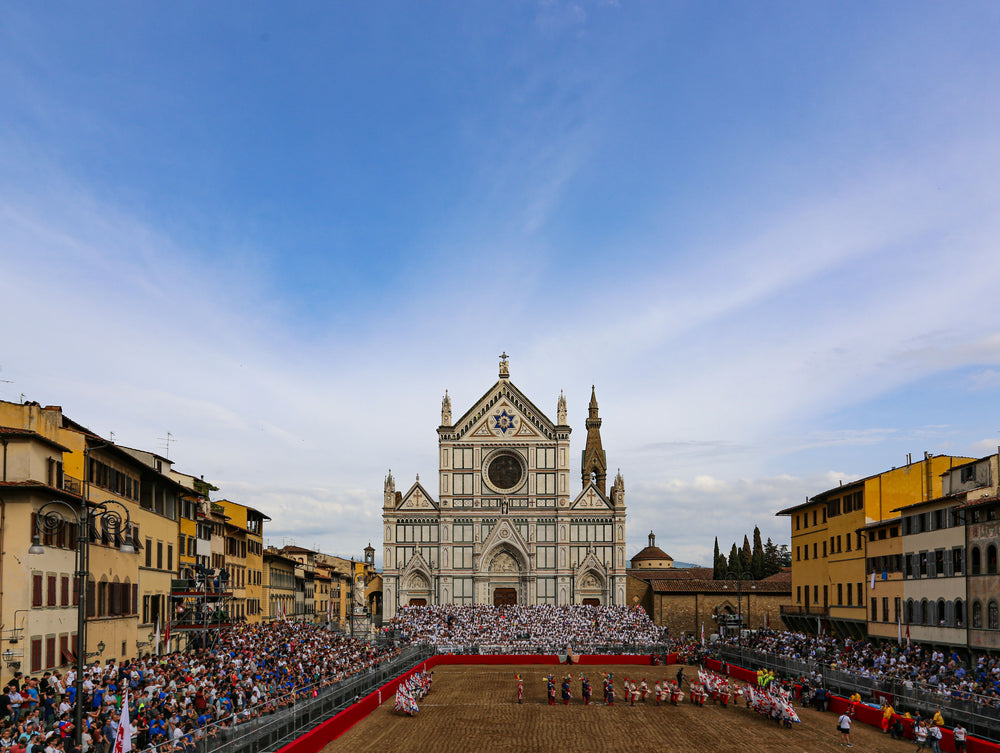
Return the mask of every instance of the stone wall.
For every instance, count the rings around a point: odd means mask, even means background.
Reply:
[[[671,637],[679,638],[685,635],[700,637],[703,624],[706,638],[713,633],[719,633],[718,622],[712,616],[729,609],[734,614],[738,612],[735,596],[713,592],[697,592],[675,593],[677,594],[659,593],[652,594],[652,606],[651,617],[656,624],[669,628]],[[743,609],[750,629],[763,628],[769,619],[771,628],[781,628],[780,606],[791,604],[791,593],[753,594],[750,598],[749,612],[747,608],[747,595],[743,594]]]

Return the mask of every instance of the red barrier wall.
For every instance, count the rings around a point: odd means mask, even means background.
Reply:
[[[578,664],[583,665],[614,664],[617,665],[642,665],[651,666],[651,655],[580,655]],[[676,653],[667,656],[666,664],[676,663],[677,659]]]
[[[434,656],[424,663],[385,684],[379,689],[369,694],[359,701],[302,736],[280,749],[281,753],[315,753],[350,729],[373,711],[385,700],[393,696],[399,683],[410,677],[414,672],[432,668],[440,657]]]
[[[741,681],[757,685],[757,676],[756,672],[745,668],[733,665],[729,665],[728,672],[729,676]]]

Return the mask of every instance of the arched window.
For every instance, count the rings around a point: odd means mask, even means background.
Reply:
[[[966,619],[965,616],[965,603],[960,599],[956,599],[954,607],[955,621],[955,625],[958,627],[964,627]]]
[[[914,603],[912,599],[908,599],[905,604],[905,620],[908,625],[914,623]]]
[[[997,574],[997,546],[992,544],[987,548],[986,561],[986,568],[987,574]]]
[[[971,570],[971,574],[976,575],[981,574],[981,552],[978,546],[972,547]]]
[[[1000,608],[998,608],[998,602],[994,600],[990,600],[988,607],[988,628],[994,630],[1000,629]]]
[[[928,601],[926,598],[921,600],[920,607],[920,614],[921,618],[920,623],[925,625],[929,624],[933,624],[933,618],[931,614],[931,609]]]
[[[942,625],[950,624],[949,623],[945,600],[943,598],[937,600],[937,607],[936,614],[937,624]]]
[[[982,628],[982,604],[977,600],[973,602],[972,611],[972,628]]]

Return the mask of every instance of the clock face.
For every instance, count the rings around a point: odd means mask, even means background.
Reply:
[[[520,458],[514,454],[505,452],[497,455],[490,462],[485,472],[490,486],[499,491],[507,491],[517,488],[523,483],[524,475],[524,466]]]

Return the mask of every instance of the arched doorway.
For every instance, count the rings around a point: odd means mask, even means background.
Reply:
[[[495,588],[493,596],[494,606],[508,606],[517,604],[517,590],[514,588]]]
[[[519,592],[521,584],[521,566],[517,554],[505,546],[495,551],[488,561],[489,589],[488,593],[492,593],[494,606],[506,606],[518,604],[519,599]]]
[[[412,605],[423,606],[431,602],[430,584],[428,579],[422,572],[412,572],[405,581],[405,593],[400,595],[404,598],[408,598],[408,604]]]
[[[600,606],[601,603],[600,598],[587,597],[582,599],[582,604],[590,606]]]

